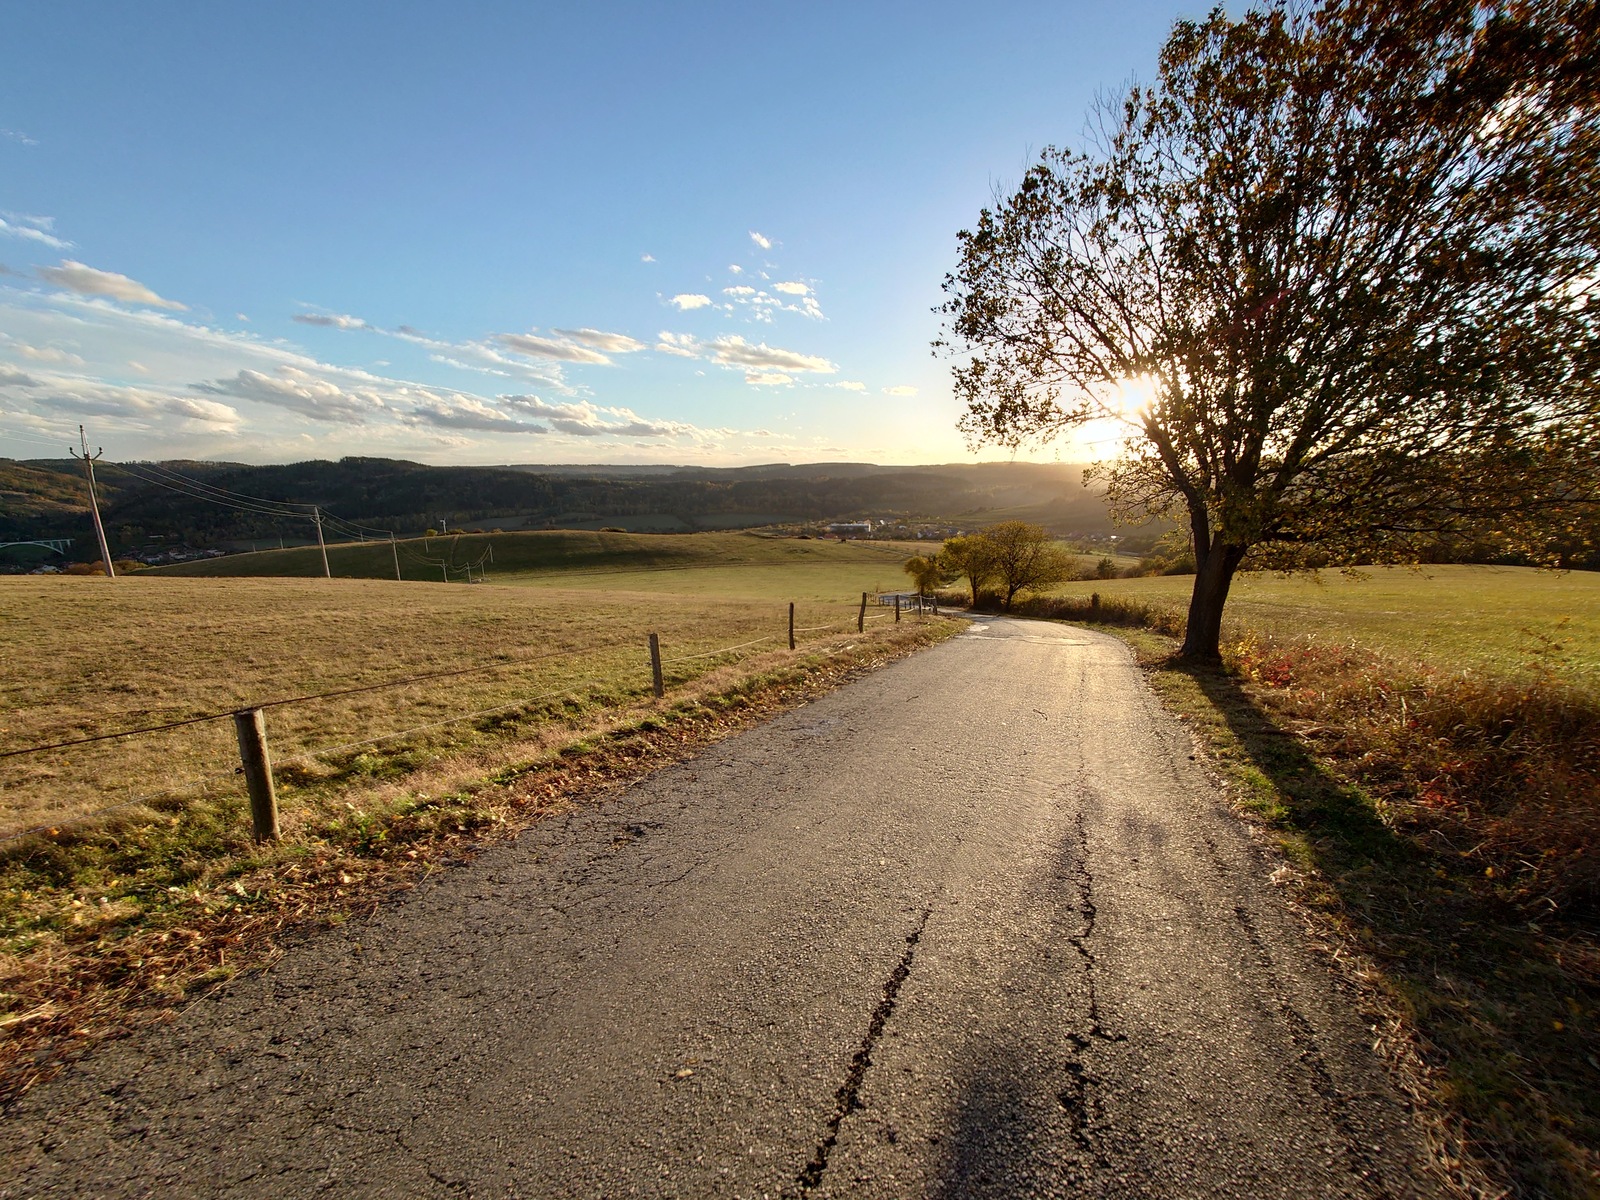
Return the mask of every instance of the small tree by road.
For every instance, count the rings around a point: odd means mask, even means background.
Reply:
[[[953,537],[946,541],[938,556],[939,565],[950,577],[965,576],[968,580],[972,595],[972,603],[975,607],[979,602],[981,590],[995,577],[994,549],[991,543],[980,534]]]
[[[1001,595],[1003,608],[1009,610],[1016,596],[1023,591],[1045,588],[1068,579],[1072,564],[1072,558],[1058,546],[1045,528],[1020,521],[999,523],[980,534],[992,549],[994,575]]]
[[[912,580],[919,594],[924,595],[935,591],[942,581],[943,574],[936,557],[914,556],[903,563],[903,570]]]

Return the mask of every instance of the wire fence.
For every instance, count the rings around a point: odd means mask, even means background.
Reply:
[[[0,831],[0,845],[91,823],[113,815],[188,796],[245,778],[254,808],[257,799],[243,715],[253,714],[259,727],[262,713],[441,681],[552,664],[592,666],[623,653],[638,653],[637,644],[615,642],[587,648],[580,657],[567,650],[507,657],[447,670],[415,673],[372,683],[268,699],[163,723],[113,730],[0,750],[0,760],[14,760],[127,739],[153,736],[230,719],[236,721],[241,765],[204,774],[105,805],[29,823],[24,827]],[[592,698],[617,682],[585,671],[557,687],[374,735],[298,750],[272,760],[267,786],[272,789],[272,774],[369,747],[399,741],[515,710],[529,711],[555,697],[583,694]],[[782,641],[780,635],[771,634],[701,651],[660,658],[655,637],[651,637],[657,695],[662,695],[663,668],[705,663],[717,670],[715,661]],[[854,628],[863,631],[870,620],[899,619],[899,612],[865,615],[866,595],[854,620],[794,627],[791,605],[789,645],[796,646],[795,635]],[[622,691],[641,697],[650,691],[644,674],[636,671],[633,684]],[[680,686],[696,676],[675,671],[670,682]],[[260,748],[261,764],[269,762],[264,740]]]

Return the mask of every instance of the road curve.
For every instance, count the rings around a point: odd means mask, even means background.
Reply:
[[[1266,878],[1271,867],[1226,809],[1119,641],[1053,624],[996,619],[659,773],[591,808],[545,822],[366,919],[308,938],[266,974],[239,980],[169,1025],[110,1046],[20,1101],[0,1119],[0,1197],[830,1196],[1403,1197],[1434,1195],[1423,1141],[1373,1054],[1358,1000],[1325,965]]]

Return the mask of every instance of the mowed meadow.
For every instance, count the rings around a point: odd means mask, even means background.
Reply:
[[[1229,596],[1227,621],[1231,637],[1263,636],[1312,640],[1331,646],[1352,646],[1449,670],[1469,670],[1509,676],[1531,669],[1557,672],[1600,693],[1600,573],[1548,571],[1524,567],[1459,565],[1369,567],[1347,572],[1332,570],[1290,575],[1250,571],[1237,577]],[[1098,592],[1105,599],[1166,608],[1181,620],[1193,583],[1192,575],[1073,582],[1052,590],[1052,595],[1082,599]]]
[[[281,777],[306,782],[352,771],[389,776],[445,746],[459,753],[519,734],[557,710],[620,704],[644,696],[652,685],[646,638],[658,633],[669,685],[787,648],[788,603],[796,603],[797,643],[854,632],[860,592],[896,585],[901,551],[894,548],[729,535],[669,536],[537,533],[430,539],[461,561],[485,560],[483,582],[399,582],[384,578],[305,577],[322,566],[315,548],[237,556],[119,578],[11,577],[0,579],[10,652],[0,666],[0,752],[85,739],[267,704],[268,743]],[[230,781],[238,758],[232,722],[224,719],[0,759],[0,836]],[[352,576],[396,551],[372,545],[332,547],[335,568]],[[258,575],[268,568],[288,568],[286,579]],[[383,687],[392,680],[461,672]],[[873,624],[893,618],[874,608]]]

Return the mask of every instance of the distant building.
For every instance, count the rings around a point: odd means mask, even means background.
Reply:
[[[827,528],[830,535],[846,537],[859,536],[870,536],[874,527],[871,519],[859,522],[838,522],[829,524]]]

